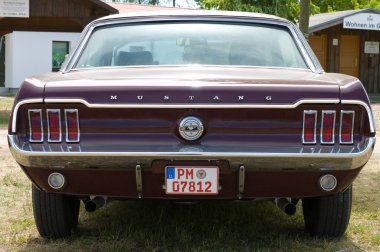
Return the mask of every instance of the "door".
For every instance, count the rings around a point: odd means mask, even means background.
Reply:
[[[360,38],[359,36],[349,35],[342,35],[340,41],[340,63],[339,72],[342,73],[357,77],[359,77],[359,71],[360,49]]]
[[[327,35],[323,34],[324,35],[316,36],[314,35],[309,37],[309,43],[314,52],[323,68],[325,71],[327,68]]]
[[[6,37],[2,36],[0,38],[0,87],[4,87],[5,77],[5,38]]]

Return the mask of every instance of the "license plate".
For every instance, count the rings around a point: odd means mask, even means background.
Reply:
[[[218,167],[181,167],[169,166],[165,168],[166,188],[166,194],[198,195],[213,195],[218,194],[218,180],[219,182],[218,173]]]

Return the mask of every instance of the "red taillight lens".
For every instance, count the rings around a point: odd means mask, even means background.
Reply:
[[[304,111],[303,130],[303,143],[312,144],[316,143],[316,128],[317,112],[313,110],[308,110],[310,111]]]
[[[354,122],[355,112],[353,111],[346,111],[342,110],[341,112],[341,116],[340,135],[340,143],[345,144],[352,144],[353,142],[353,134]]]
[[[30,109],[32,110],[28,110],[29,122],[30,138],[30,142],[42,142],[43,140],[43,133],[42,114],[41,109]]]
[[[334,111],[322,111],[322,115],[321,132],[321,143],[326,144],[333,144],[335,139],[334,140],[335,118],[336,112]]]
[[[61,127],[60,110],[58,109],[49,109],[47,110],[48,130],[48,141],[51,142],[61,142]]]
[[[79,142],[79,125],[78,110],[74,109],[67,109],[65,110],[66,118],[66,141],[69,142]]]

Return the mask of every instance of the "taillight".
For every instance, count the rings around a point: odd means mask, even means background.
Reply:
[[[306,110],[308,111],[304,111],[303,120],[303,135],[302,137],[303,143],[308,144],[312,144],[316,143],[316,127],[317,115],[317,111],[313,110]]]
[[[334,144],[335,140],[335,133],[334,135],[335,123],[336,113],[335,111],[331,111],[325,110],[327,111],[322,111],[321,131],[321,143],[324,144]]]
[[[29,124],[30,138],[30,142],[42,142],[43,140],[43,131],[42,114],[41,109],[30,109],[29,111],[28,109]]]
[[[66,142],[79,142],[80,135],[79,130],[79,125],[78,110],[76,109],[65,109],[66,123]]]
[[[48,109],[47,111],[48,131],[48,141],[51,142],[61,142],[62,139],[61,134],[61,123],[60,110],[58,109]]]
[[[355,113],[356,112],[352,111],[341,110],[341,115],[340,134],[340,143],[343,144],[352,144],[353,142],[353,135],[354,121]]]

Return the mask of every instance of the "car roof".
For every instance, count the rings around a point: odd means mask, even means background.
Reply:
[[[277,16],[266,14],[261,13],[245,12],[227,11],[193,10],[186,9],[184,10],[178,9],[178,11],[152,11],[138,12],[118,14],[111,15],[100,18],[95,21],[109,21],[117,19],[129,18],[138,17],[142,17],[151,18],[164,16],[167,17],[187,17],[185,18],[194,17],[212,17],[241,18],[264,19],[282,22],[286,23],[290,23],[289,21],[283,18]]]

